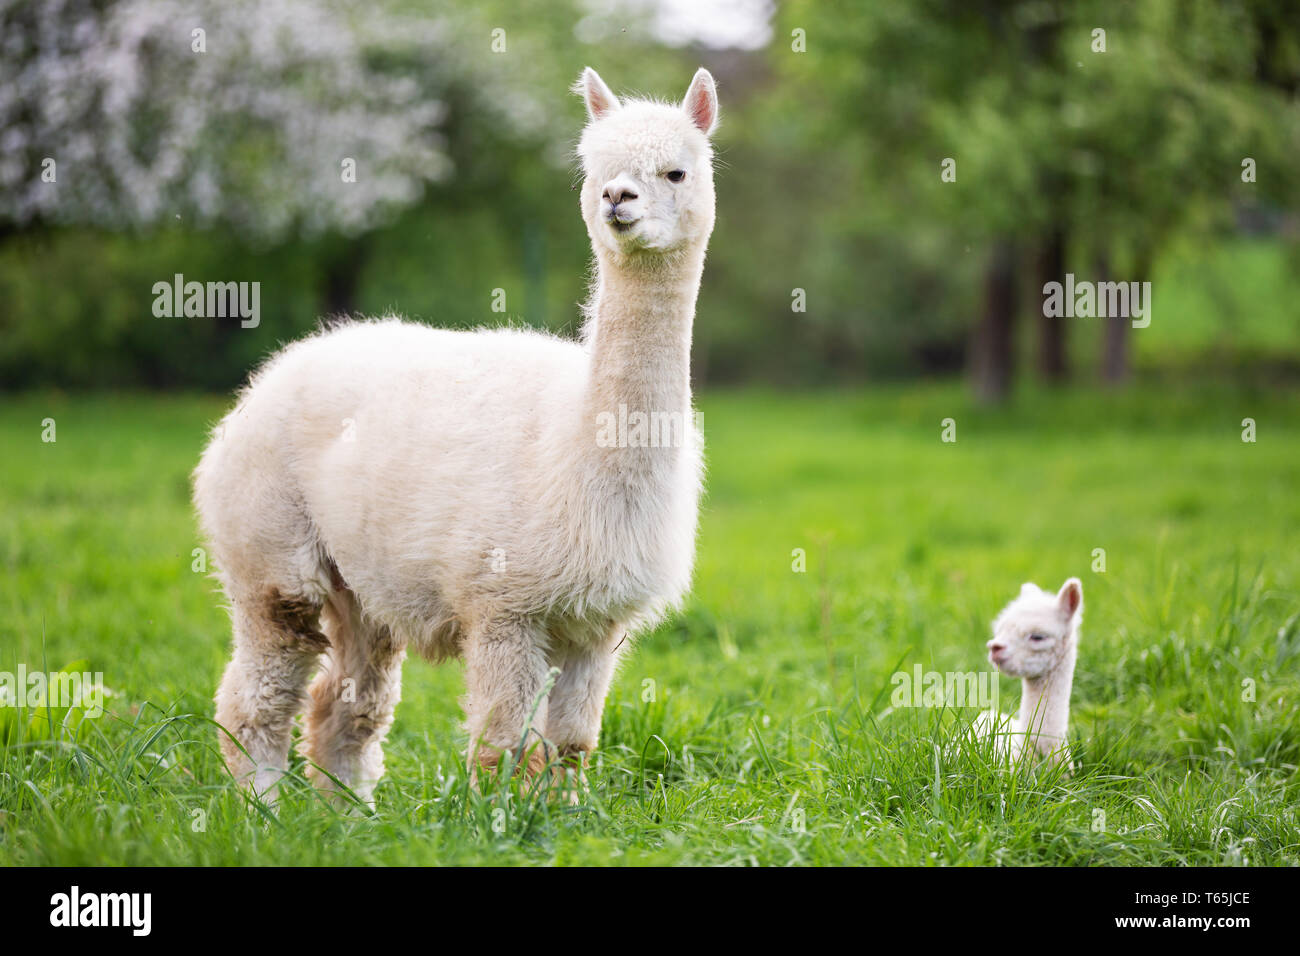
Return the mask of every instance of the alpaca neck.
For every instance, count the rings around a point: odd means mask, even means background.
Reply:
[[[584,427],[600,430],[602,423],[625,421],[636,413],[674,423],[675,447],[679,448],[690,413],[690,352],[695,305],[703,263],[703,247],[671,257],[617,257],[603,250],[598,256],[598,274],[584,334],[590,352],[590,370],[583,410]],[[632,433],[627,441],[609,443],[607,433],[596,443],[600,459],[624,472],[635,471],[637,466],[671,458],[658,443],[648,449]]]
[[[1072,644],[1056,668],[1042,677],[1022,679],[1023,692],[1016,724],[1017,739],[1024,741],[1024,745],[1045,754],[1057,749],[1065,742],[1069,718],[1069,705],[1077,650]]]

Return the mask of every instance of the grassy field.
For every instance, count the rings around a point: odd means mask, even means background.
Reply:
[[[590,797],[572,808],[510,790],[479,796],[466,788],[457,707],[461,668],[409,661],[374,817],[340,816],[292,782],[276,819],[248,806],[226,776],[216,751],[211,699],[227,653],[228,623],[211,579],[191,569],[197,539],[188,501],[188,473],[222,401],[209,398],[23,396],[0,404],[0,670],[52,670],[82,660],[113,690],[107,713],[74,736],[8,715],[12,739],[0,748],[0,864],[830,864],[1300,864],[1300,406],[1295,392],[1231,390],[1026,393],[1002,411],[975,410],[954,384],[797,396],[747,390],[701,398],[710,464],[695,590],[683,612],[643,639],[611,690]],[[982,671],[990,620],[1026,579],[1055,589],[1071,573],[1084,580],[1085,614],[1071,728],[1079,770],[1071,777],[1006,769],[983,747],[959,741],[973,710],[890,709],[891,675],[900,670]],[[1003,709],[1013,707],[1020,688],[1003,677]],[[1242,442],[1242,418],[1256,420],[1258,442]],[[955,419],[957,442],[940,441],[942,419]],[[57,442],[41,442],[44,418],[56,420]],[[806,552],[806,572],[794,572],[795,548]]]

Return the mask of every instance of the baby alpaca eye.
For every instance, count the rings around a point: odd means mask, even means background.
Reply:
[[[1033,642],[1040,642],[1046,639],[1046,635],[1039,633],[1031,633],[1028,638]]]
[[[686,174],[684,170],[676,169],[666,173],[666,178],[673,183],[679,183],[684,180]]]

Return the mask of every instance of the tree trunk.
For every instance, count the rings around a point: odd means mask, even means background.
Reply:
[[[1131,378],[1131,316],[1112,316],[1103,319],[1105,329],[1102,355],[1101,378],[1107,385],[1122,385]],[[1129,279],[1140,283],[1146,280],[1150,272],[1151,254],[1146,251],[1140,251],[1134,260],[1134,270]],[[1108,255],[1104,254],[1098,256],[1096,282],[1110,281],[1110,263]]]
[[[1127,350],[1127,331],[1130,319],[1122,316],[1110,316],[1101,318],[1103,325],[1103,342],[1100,373],[1102,381],[1108,384],[1121,384],[1127,376],[1128,363]],[[1094,275],[1090,278],[1098,284],[1111,280],[1110,255],[1106,252],[1099,252],[1095,258]]]
[[[1048,383],[1059,384],[1068,377],[1066,318],[1062,315],[1052,316],[1046,315],[1040,298],[1038,303],[1039,327],[1039,343],[1038,358],[1040,375]],[[1037,266],[1038,293],[1047,282],[1064,283],[1065,257],[1065,237],[1062,229],[1058,226],[1046,234],[1038,251]]]
[[[1105,333],[1102,361],[1102,378],[1105,383],[1112,385],[1119,385],[1127,381],[1129,376],[1128,331],[1131,319],[1123,316],[1112,316],[1104,319]]]
[[[1005,399],[1010,390],[1014,368],[1014,337],[1017,300],[1015,248],[1008,240],[997,240],[985,272],[983,313],[974,333],[971,354],[972,382],[977,399],[986,402],[997,402]]]

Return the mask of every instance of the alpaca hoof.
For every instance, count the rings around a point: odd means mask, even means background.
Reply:
[[[511,750],[494,748],[484,744],[470,763],[470,783],[474,789],[481,792],[480,781],[493,781],[501,776],[501,765],[504,758],[511,766],[511,776],[521,777],[526,785],[531,785],[546,774],[549,764],[546,747],[536,744],[522,754],[514,753],[509,758],[505,757]]]
[[[373,795],[374,785],[346,785],[336,781],[315,765],[309,765],[305,774],[321,799],[343,815],[362,817],[374,814],[375,806]]]
[[[548,795],[553,801],[571,806],[579,806],[584,796],[590,791],[584,769],[580,766],[576,767],[564,760],[552,766],[552,778]]]

